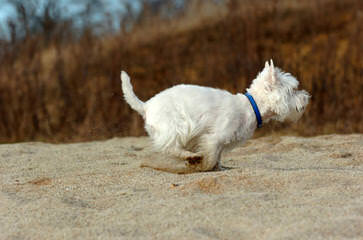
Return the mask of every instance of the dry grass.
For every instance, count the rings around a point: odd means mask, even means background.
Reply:
[[[272,125],[259,132],[259,136],[271,132],[307,135],[330,133],[342,133],[363,132],[361,107],[363,103],[363,83],[362,79],[363,59],[363,24],[363,2],[356,0],[321,0],[317,1],[305,1],[305,5],[289,4],[285,1],[276,1],[272,4],[263,6],[248,2],[238,4],[212,21],[204,20],[190,27],[169,34],[165,31],[159,33],[156,25],[152,28],[156,34],[140,35],[136,27],[135,32],[120,36],[96,37],[86,33],[76,42],[62,43],[56,39],[46,40],[41,36],[30,37],[20,45],[4,45],[0,61],[0,142],[9,142],[35,140],[56,141],[78,141],[108,138],[113,136],[144,135],[142,119],[125,104],[121,97],[119,74],[121,68],[127,70],[132,77],[135,91],[140,98],[146,100],[161,90],[178,83],[190,83],[222,88],[235,92],[243,92],[261,68],[265,60],[273,58],[277,66],[297,76],[303,88],[309,91],[313,97],[310,105],[301,121],[292,126]]]

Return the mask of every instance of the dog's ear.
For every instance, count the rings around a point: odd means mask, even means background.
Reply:
[[[264,79],[262,80],[269,83],[266,86],[272,87],[275,84],[276,80],[275,69],[272,60],[270,60],[270,65],[268,61],[265,62],[265,66],[263,70],[258,76],[258,78]]]
[[[275,70],[274,65],[272,59],[270,60],[270,64],[268,68],[268,76],[267,80],[272,84],[275,84],[276,80]],[[267,64],[268,67],[268,63],[266,61],[265,68]]]
[[[270,65],[269,67],[269,64],[267,60],[265,63],[265,69],[269,69]]]

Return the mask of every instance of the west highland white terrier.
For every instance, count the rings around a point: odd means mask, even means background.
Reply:
[[[297,90],[299,83],[290,73],[286,73],[274,66],[271,59],[270,65],[267,61],[264,68],[253,81],[250,87],[246,89],[246,94],[232,94],[224,90],[194,85],[187,85],[183,84],[174,86],[159,93],[144,103],[134,94],[130,79],[126,72],[121,71],[122,89],[126,102],[145,119],[145,128],[152,140],[155,149],[162,153],[166,153],[169,157],[161,162],[151,161],[142,165],[148,167],[176,173],[187,173],[212,170],[218,168],[222,152],[233,148],[244,143],[247,139],[251,138],[256,128],[261,127],[262,123],[272,120],[283,121],[297,121],[303,113],[309,101],[310,96],[305,90]]]

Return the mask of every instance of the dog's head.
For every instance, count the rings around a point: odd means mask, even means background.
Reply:
[[[289,121],[297,121],[302,115],[309,101],[310,96],[309,93],[304,90],[298,90],[299,83],[296,78],[289,73],[285,73],[278,68],[273,66],[272,59],[270,63],[266,62],[263,71],[259,73],[255,80],[252,82],[251,88],[258,96],[265,110],[270,113],[272,119],[280,121],[288,120]]]

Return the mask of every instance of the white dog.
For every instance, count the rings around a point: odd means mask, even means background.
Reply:
[[[144,118],[146,131],[152,139],[154,147],[159,151],[168,154],[170,158],[160,163],[152,162],[142,165],[157,169],[179,173],[186,173],[211,170],[218,167],[222,152],[241,144],[252,136],[256,128],[262,124],[262,119],[265,123],[272,119],[279,121],[289,120],[297,121],[302,115],[310,97],[306,91],[297,89],[299,83],[291,74],[282,72],[279,68],[274,67],[272,60],[270,64],[266,62],[265,67],[253,81],[246,94],[232,94],[223,90],[193,85],[178,85],[165,90],[156,95],[144,103],[134,94],[130,79],[126,72],[121,71],[122,88],[126,102]]]

